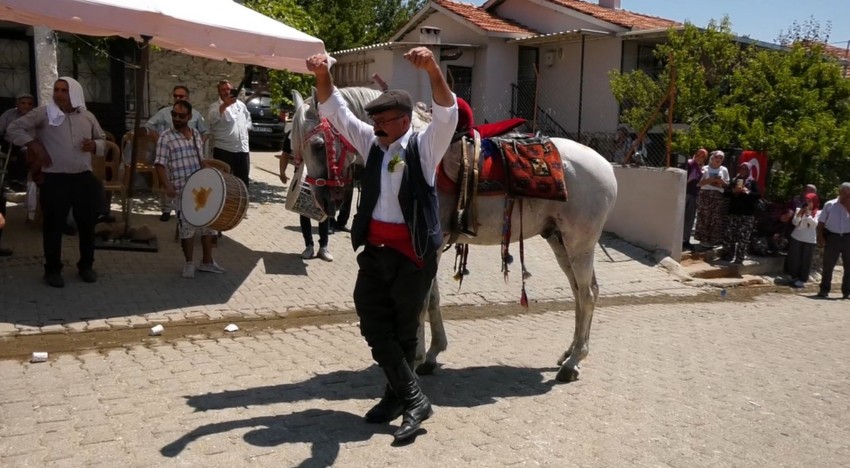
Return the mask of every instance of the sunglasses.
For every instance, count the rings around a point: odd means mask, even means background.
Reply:
[[[188,118],[189,114],[187,113],[179,113],[175,111],[171,111],[171,113],[170,113],[173,118],[177,118],[184,119]]]
[[[372,119],[373,124],[382,127],[391,122],[402,118],[406,116],[403,114],[396,117],[387,119]]]

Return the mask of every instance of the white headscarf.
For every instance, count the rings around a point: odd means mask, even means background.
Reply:
[[[64,81],[68,84],[70,100],[72,108],[76,110],[85,108],[85,100],[82,86],[74,79],[70,77],[64,76],[57,79]],[[54,126],[60,126],[63,122],[65,118],[65,112],[61,110],[55,102],[51,99],[47,106],[47,112],[49,125]]]

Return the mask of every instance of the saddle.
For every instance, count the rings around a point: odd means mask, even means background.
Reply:
[[[457,202],[453,225],[449,227],[455,241],[457,232],[472,237],[477,236],[477,196],[506,196],[510,198],[539,198],[566,202],[567,194],[561,157],[555,146],[548,137],[497,137],[482,139],[475,131],[472,139],[464,137],[456,144],[461,145],[460,157],[445,157],[438,168],[436,187],[441,192],[455,195]]]

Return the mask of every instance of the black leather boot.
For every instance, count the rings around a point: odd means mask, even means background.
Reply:
[[[428,399],[421,390],[416,376],[405,361],[399,361],[396,365],[388,366],[384,369],[391,386],[403,403],[402,424],[394,434],[394,439],[396,443],[405,441],[415,435],[419,430],[421,423],[433,415],[433,410]]]
[[[389,384],[387,384],[384,395],[378,404],[376,405],[366,413],[365,418],[368,423],[386,423],[395,420],[402,414],[404,407],[403,402]]]

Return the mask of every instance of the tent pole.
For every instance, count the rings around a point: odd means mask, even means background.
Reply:
[[[149,41],[153,38],[150,36],[142,35],[142,42],[140,60],[140,66],[135,69],[135,118],[133,136],[132,152],[129,171],[128,185],[123,214],[125,227],[124,234],[125,239],[129,235],[130,223],[129,217],[134,194],[134,181],[137,158],[142,148],[142,137],[139,132],[142,115],[142,108],[144,104],[144,100],[145,80],[149,63]]]

